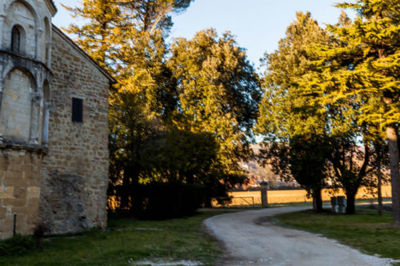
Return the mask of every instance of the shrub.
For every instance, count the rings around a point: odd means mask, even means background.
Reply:
[[[205,196],[205,190],[203,186],[172,183],[153,183],[148,185],[137,185],[132,191],[133,207],[132,205],[131,214],[136,217],[143,219],[165,219],[185,216],[194,214],[197,209],[203,205]]]

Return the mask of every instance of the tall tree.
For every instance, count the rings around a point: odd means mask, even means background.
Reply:
[[[149,32],[151,33],[159,29],[163,30],[165,34],[168,34],[170,29],[173,25],[171,17],[171,13],[179,13],[187,9],[193,0],[115,0],[116,3],[124,9],[129,20],[134,21],[137,29],[143,32]]]
[[[119,82],[110,93],[110,141],[111,163],[110,194],[117,196],[121,202],[121,208],[130,208],[130,189],[137,184],[149,180],[203,184],[210,190],[210,197],[223,192],[229,187],[243,180],[237,164],[238,160],[247,157],[251,151],[248,146],[251,136],[251,128],[256,118],[258,98],[260,93],[257,76],[245,57],[245,52],[236,45],[232,37],[226,34],[223,38],[218,38],[215,33],[198,34],[195,40],[187,41],[180,40],[173,47],[170,59],[166,38],[172,25],[170,14],[183,11],[191,4],[192,0],[126,0],[106,1],[84,0],[84,9],[76,9],[76,14],[84,17],[89,21],[89,25],[98,21],[98,8],[108,13],[108,5],[118,11],[118,17],[106,25],[112,25],[113,39],[107,40],[110,50],[105,53],[104,62],[113,72]],[[88,31],[86,25],[82,27],[71,27],[70,30],[78,36],[89,36],[85,49],[93,49],[93,53],[97,53],[97,47],[102,37],[97,31]],[[186,83],[192,77],[200,81],[197,91]],[[192,60],[192,48],[196,49],[196,58]],[[202,38],[204,42],[200,46],[195,42]],[[192,97],[196,97],[196,105],[191,105]]]
[[[288,181],[297,180],[295,181],[313,197],[313,208],[315,212],[322,212],[323,208],[321,191],[325,184],[328,169],[327,158],[331,150],[329,143],[324,136],[313,135],[309,135],[297,135],[293,137],[287,142],[276,142],[265,144],[260,154],[260,158],[262,163],[271,165],[274,173],[280,176],[283,180]]]
[[[333,181],[335,181],[334,185],[343,189],[346,195],[347,201],[346,214],[355,214],[355,198],[358,191],[361,186],[366,184],[368,175],[373,169],[369,167],[371,154],[368,142],[361,146],[357,143],[359,137],[350,131],[348,134],[344,134],[340,136],[335,135],[330,138],[330,145],[332,152],[328,158],[334,173],[332,176]]]
[[[170,12],[181,11],[184,7],[188,7],[191,1],[159,1],[144,0],[140,1],[118,1],[117,3],[120,8],[123,19],[117,53],[118,63],[117,72],[120,79],[120,85],[112,97],[111,113],[116,115],[111,117],[111,136],[116,138],[110,143],[118,143],[122,144],[111,157],[111,161],[119,162],[124,167],[118,170],[124,175],[118,179],[118,174],[111,177],[111,188],[122,180],[122,185],[116,185],[120,188],[121,208],[128,206],[131,187],[140,182],[153,176],[148,169],[157,168],[148,166],[155,161],[146,156],[142,151],[161,134],[165,131],[170,114],[176,106],[175,85],[170,72],[166,64],[167,45],[165,39],[171,25]],[[168,10],[164,7],[173,5],[173,8]],[[117,154],[122,152],[125,156],[121,157]]]
[[[252,135],[251,130],[256,119],[258,110],[257,106],[261,93],[257,74],[247,59],[245,51],[237,45],[231,34],[225,33],[222,37],[218,37],[215,30],[210,29],[197,33],[191,41],[180,37],[171,47],[172,55],[168,64],[177,83],[178,106],[174,116],[174,122],[178,127],[194,132],[210,132],[216,137],[219,147],[218,158],[228,174],[242,174],[241,169],[237,163],[242,159],[247,159],[251,152],[249,145]]]
[[[74,15],[83,18],[85,23],[81,26],[73,25],[67,30],[76,36],[78,44],[101,65],[111,72],[118,82],[110,92],[110,110],[109,114],[110,128],[110,155],[111,159],[110,176],[110,194],[117,193],[121,200],[121,208],[129,207],[129,190],[131,186],[140,182],[142,172],[146,169],[147,162],[140,152],[154,136],[165,130],[164,122],[168,116],[169,110],[174,109],[176,105],[176,96],[174,99],[174,82],[165,63],[167,48],[165,40],[171,26],[171,13],[182,11],[190,5],[190,0],[161,1],[147,0],[127,1],[89,0],[83,0],[81,6],[77,8],[70,8]]]
[[[99,64],[103,67],[112,72],[112,63],[115,58],[116,47],[114,45],[117,39],[116,38],[120,30],[121,14],[119,7],[111,1],[107,0],[85,0],[80,7],[76,7],[74,8],[63,5],[63,7],[70,11],[74,17],[79,17],[88,20],[89,22],[81,26],[72,23],[66,31],[75,35],[78,45],[84,50]]]
[[[124,22],[121,27],[120,38],[118,43],[119,75],[121,78],[121,87],[124,92],[134,93],[141,99],[147,113],[153,117],[157,117],[161,119],[168,119],[170,113],[176,106],[177,100],[175,90],[175,83],[171,73],[166,64],[166,57],[168,50],[166,39],[173,24],[171,18],[171,14],[183,12],[187,8],[188,8],[193,0],[116,0],[115,3],[119,6]]]
[[[400,46],[400,0],[358,0],[353,3],[344,3],[337,6],[341,8],[353,9],[358,14],[353,23],[342,23],[328,27],[332,35],[333,45],[320,47],[319,51],[320,59],[316,64],[320,66],[320,74],[305,78],[304,84],[312,91],[318,94],[325,104],[336,104],[341,101],[350,101],[357,104],[359,108],[356,113],[357,122],[359,125],[366,124],[381,124],[386,130],[389,147],[391,166],[392,195],[394,219],[396,223],[400,223],[400,197],[399,162],[398,123],[400,116],[399,108],[400,84],[399,68]]]
[[[260,105],[260,114],[257,124],[257,132],[265,136],[265,147],[275,147],[280,149],[274,162],[274,168],[282,173],[288,170],[288,175],[293,177],[314,197],[315,211],[322,211],[322,203],[320,191],[325,177],[324,172],[324,163],[326,159],[326,148],[324,138],[328,119],[324,113],[319,112],[319,107],[309,100],[313,95],[306,91],[299,85],[297,80],[307,73],[314,70],[312,60],[316,58],[315,52],[307,47],[311,44],[329,42],[329,36],[311,17],[311,13],[297,13],[297,14],[297,19],[286,29],[286,37],[280,41],[278,50],[271,54],[267,55],[265,59],[268,69],[263,83],[264,95]],[[266,149],[272,154],[265,154],[263,159],[267,159],[276,152],[271,149]],[[307,160],[310,165],[318,165],[318,168],[311,169],[304,165]],[[310,147],[314,148],[313,152]]]

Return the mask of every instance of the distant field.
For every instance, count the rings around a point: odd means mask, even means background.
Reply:
[[[312,199],[307,197],[307,194],[305,190],[269,190],[267,193],[268,203],[271,204],[294,203],[312,202]],[[232,197],[232,202],[225,207],[242,206],[246,206],[261,205],[261,191],[238,191],[236,192],[231,192],[227,193]],[[330,201],[330,197],[335,196],[344,196],[343,190],[340,190],[335,192],[331,189],[324,189],[322,192],[323,201]],[[372,193],[365,188],[361,188],[358,193],[356,199],[373,199],[377,198],[376,193]],[[391,198],[391,186],[382,186],[382,194],[384,198]],[[213,202],[214,207],[218,207],[217,202]]]

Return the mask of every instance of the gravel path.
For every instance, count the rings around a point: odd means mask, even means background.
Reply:
[[[256,210],[225,214],[213,217],[208,219],[204,222],[207,229],[221,241],[226,249],[226,254],[219,264],[222,265],[294,265],[298,266],[303,265],[311,266],[316,265],[337,265],[341,266],[352,265],[360,265],[364,266],[373,265],[391,265],[391,260],[365,255],[356,250],[340,244],[335,241],[306,232],[284,228],[274,225],[267,218],[279,214],[309,209],[306,207],[286,207],[284,208],[276,208]]]

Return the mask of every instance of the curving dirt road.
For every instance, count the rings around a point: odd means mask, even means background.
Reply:
[[[284,213],[304,210],[308,207],[287,207],[283,208],[276,208],[256,210],[225,214],[213,217],[208,219],[204,222],[209,231],[219,239],[225,246],[227,253],[221,261],[219,265],[294,265],[298,266],[303,265],[311,266],[318,265],[338,265],[342,266],[353,265],[360,265],[364,266],[373,265],[391,265],[391,260],[365,255],[356,250],[340,244],[335,241],[306,232],[284,228],[274,225],[268,221],[268,217]]]

